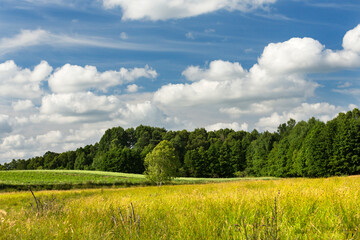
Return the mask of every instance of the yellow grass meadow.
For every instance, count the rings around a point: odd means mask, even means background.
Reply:
[[[183,185],[155,187],[137,187],[129,188],[34,192],[37,203],[30,192],[0,193],[0,239],[360,239],[360,175],[351,177],[336,177],[320,179],[304,179],[254,180],[193,185]]]

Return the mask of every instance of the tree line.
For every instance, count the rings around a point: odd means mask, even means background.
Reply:
[[[60,153],[48,152],[41,156],[28,159],[13,160],[0,166],[0,170],[43,169],[76,169],[109,171],[131,173],[141,173],[145,172],[144,159],[161,141],[166,140],[172,143],[180,163],[178,171],[178,176],[201,177],[272,176],[281,177],[323,177],[339,175],[349,175],[360,174],[360,112],[357,108],[346,113],[339,113],[337,117],[325,123],[314,118],[304,121],[297,122],[292,119],[280,125],[276,132],[259,132],[255,129],[251,132],[223,129],[215,131],[206,131],[203,127],[192,131],[183,130],[179,131],[168,131],[162,128],[141,125],[135,128],[124,129],[120,127],[108,129],[98,143],[79,148],[77,150]]]

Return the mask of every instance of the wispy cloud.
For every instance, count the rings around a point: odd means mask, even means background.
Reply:
[[[353,96],[358,98],[358,97],[360,94],[360,89],[358,88],[351,88],[347,89],[333,89],[333,92],[335,92],[347,95],[353,95]]]
[[[94,47],[118,49],[123,50],[146,51],[157,51],[161,52],[166,51],[170,51],[174,52],[179,51],[188,51],[185,49],[174,46],[174,44],[164,43],[159,42],[158,44],[134,43],[122,41],[118,39],[116,40],[92,36],[76,35],[57,34],[41,29],[35,30],[21,30],[20,33],[12,37],[0,39],[0,56],[29,47],[36,46],[42,46],[46,45],[56,47],[88,46]],[[124,39],[124,36],[119,37]]]
[[[268,12],[269,13],[256,13],[253,15],[267,19],[281,21],[297,21],[297,20],[281,14],[276,14]]]
[[[333,8],[339,10],[339,9],[343,10],[354,11],[358,11],[360,8],[359,4],[351,4],[340,2],[342,3],[321,3],[315,2],[317,3],[311,3],[307,2],[306,4],[309,6],[317,7],[322,8]]]

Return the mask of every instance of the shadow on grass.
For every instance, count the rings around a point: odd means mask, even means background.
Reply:
[[[48,184],[30,184],[32,185],[26,184],[27,185],[21,184],[0,184],[0,192],[23,191],[27,191],[29,190],[28,186],[31,186],[31,189],[35,191],[46,190],[63,190],[80,189],[99,188],[103,187],[107,188],[120,187],[145,186],[150,186],[155,185],[150,182],[146,182],[136,183],[132,182],[122,181],[123,182],[105,183],[88,182],[75,184],[70,183]]]

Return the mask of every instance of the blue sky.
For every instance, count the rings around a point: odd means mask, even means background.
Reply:
[[[334,118],[338,112],[350,110],[359,105],[360,87],[360,3],[356,0],[351,1],[309,0],[167,0],[90,0],[86,1],[74,0],[0,0],[0,163],[16,158],[26,158],[42,154],[48,150],[60,152],[70,150],[98,141],[107,128],[118,126],[126,128],[143,124],[171,129],[193,129],[201,126],[211,130],[226,128],[249,131],[253,129],[275,131],[278,125],[294,117],[298,122],[314,116],[324,121]]]

